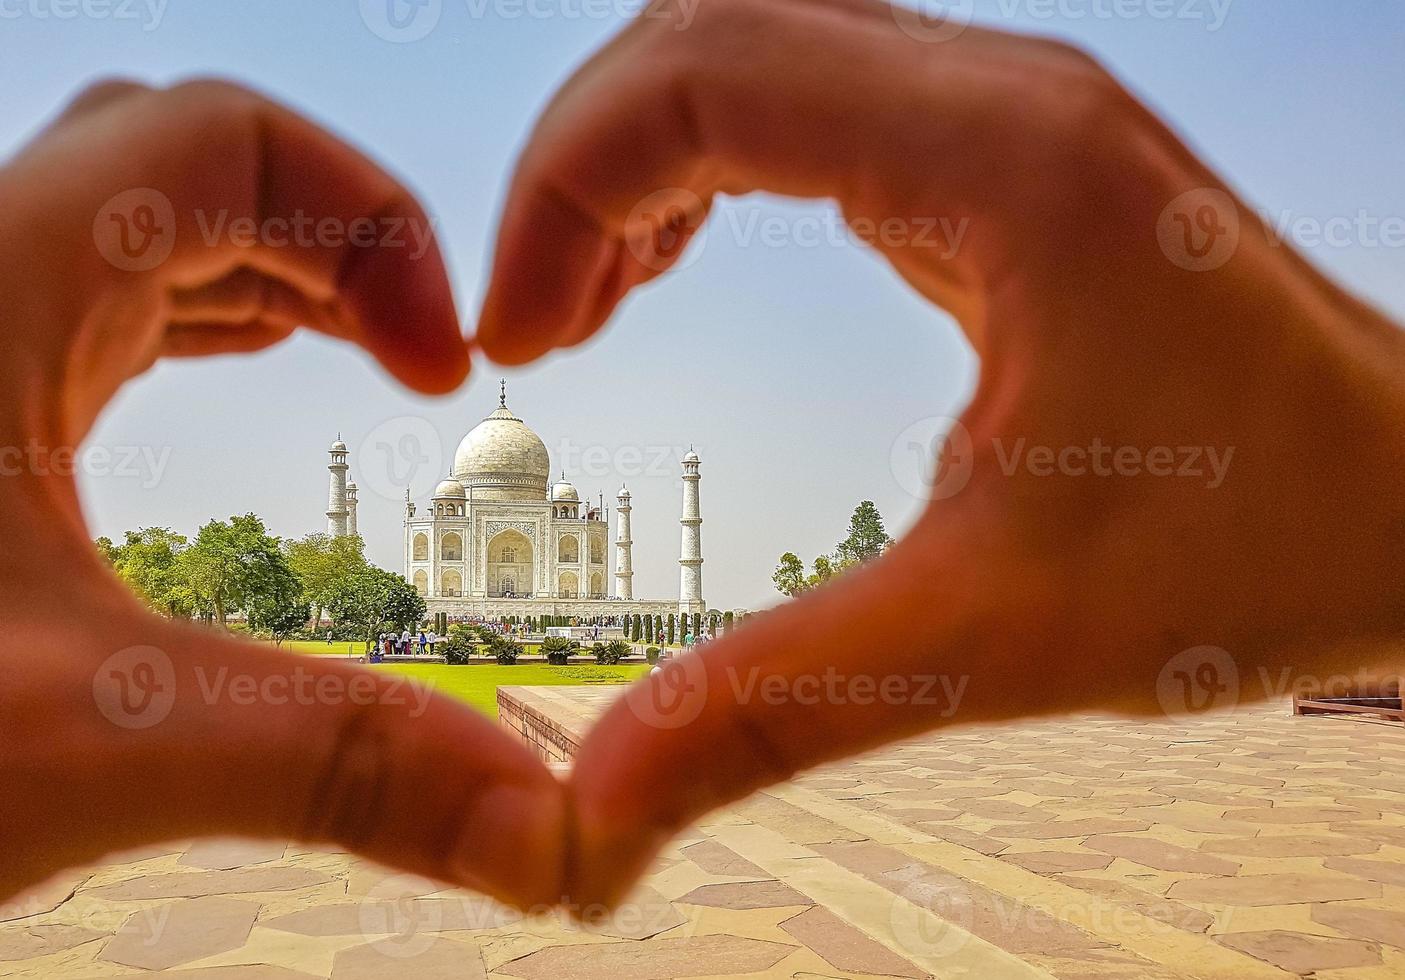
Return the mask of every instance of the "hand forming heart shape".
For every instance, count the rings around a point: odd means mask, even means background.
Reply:
[[[93,88],[0,173],[7,331],[0,447],[28,447],[0,502],[2,736],[1,895],[124,845],[215,832],[331,841],[414,872],[462,882],[519,905],[615,903],[668,837],[708,810],[820,762],[943,725],[1103,707],[1139,714],[1161,710],[1157,679],[1170,656],[1201,643],[1222,646],[1240,669],[1378,667],[1405,624],[1405,594],[1388,582],[1405,560],[1403,335],[1271,240],[1211,174],[1098,66],[1065,45],[971,29],[926,40],[881,0],[705,0],[684,32],[644,16],[574,77],[538,124],[511,190],[477,341],[491,358],[517,364],[589,338],[627,292],[673,265],[716,194],[758,191],[837,199],[847,217],[918,291],[955,314],[983,360],[982,386],[961,422],[960,481],[943,478],[921,522],[888,556],[649,679],[601,720],[563,785],[488,721],[440,699],[418,720],[383,696],[388,681],[156,619],[125,592],[88,542],[72,481],[53,460],[83,438],[105,401],[157,358],[261,349],[303,324],[362,345],[411,388],[436,393],[461,384],[469,364],[439,253],[358,247],[349,236],[287,248],[201,239],[195,216],[228,209],[231,220],[314,214],[348,227],[385,218],[426,222],[412,195],[356,153],[291,113],[232,85],[198,82],[161,93],[122,83]],[[259,681],[295,675],[373,696],[273,708],[204,703],[195,674],[234,665]],[[921,699],[801,697],[802,685],[823,673],[961,679],[960,712]],[[115,654],[167,684],[161,724],[111,725],[95,682]],[[1217,484],[1159,476],[1148,464],[1157,447],[1217,448],[1228,465]],[[1135,472],[1063,465],[1096,446],[1136,448],[1149,462]],[[943,217],[972,230],[954,257],[901,231]],[[1062,462],[1049,472],[1008,464],[1005,448],[1021,441]],[[792,697],[751,697],[770,678]]]

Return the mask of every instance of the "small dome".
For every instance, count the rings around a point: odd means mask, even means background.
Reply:
[[[631,497],[630,491],[623,485],[617,495],[618,498],[622,499],[626,499]]]
[[[692,463],[700,462],[700,457],[691,447],[689,451],[685,456],[683,461],[686,462],[694,462]]]
[[[441,482],[436,489],[434,495],[434,499],[447,498],[464,499],[466,495],[463,485],[457,479],[449,478]]]
[[[331,452],[347,452],[347,445],[339,438],[331,444],[330,449]]]
[[[551,492],[551,499],[554,501],[574,501],[578,502],[580,499],[579,494],[575,486],[563,479],[553,485]]]

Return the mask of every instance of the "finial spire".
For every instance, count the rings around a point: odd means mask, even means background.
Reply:
[[[500,408],[506,408],[506,397],[505,393],[506,383],[506,379],[502,378],[500,381]]]

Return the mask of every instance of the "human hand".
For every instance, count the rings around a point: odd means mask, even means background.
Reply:
[[[941,726],[1097,708],[1144,714],[1163,710],[1162,671],[1182,650],[1221,646],[1245,678],[1239,698],[1267,696],[1247,679],[1264,666],[1309,671],[1385,667],[1379,645],[1405,628],[1405,493],[1403,347],[1399,329],[1337,289],[1269,235],[1209,170],[1092,60],[1063,44],[974,29],[932,44],[913,15],[874,0],[703,0],[685,31],[657,4],[581,70],[548,107],[521,159],[506,208],[477,339],[487,356],[517,365],[590,338],[628,291],[672,266],[718,193],[767,192],[836,200],[855,229],[908,228],[938,217],[970,228],[954,257],[901,234],[872,241],[914,288],[955,316],[983,362],[980,387],[956,430],[926,514],[887,555],[652,676],[601,719],[580,751],[570,783],[577,836],[567,887],[576,904],[616,901],[664,841],[702,813],[812,765]],[[1184,446],[1202,452],[1196,479],[1153,472],[1151,453]],[[1133,450],[1142,464],[1098,475],[1086,455],[1098,445]],[[867,698],[821,688],[826,673],[867,680]]]
[[[561,785],[525,748],[467,707],[406,687],[395,679],[160,619],[141,606],[101,559],[86,532],[71,475],[73,451],[118,387],[162,357],[217,354],[266,348],[303,324],[363,346],[403,383],[424,393],[450,390],[466,377],[470,362],[437,246],[407,236],[433,230],[413,195],[353,150],[295,114],[231,85],[204,81],[161,92],[120,82],[92,88],[0,172],[0,289],[5,305],[0,376],[0,448],[5,466],[0,493],[0,673],[1,899],[56,871],[139,843],[215,833],[332,842],[404,870],[477,888],[522,907],[559,901],[563,815]]]

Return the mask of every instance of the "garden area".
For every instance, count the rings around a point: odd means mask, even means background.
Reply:
[[[643,675],[651,668],[646,664],[633,663],[607,666],[596,664],[575,664],[563,666],[540,663],[507,665],[493,664],[479,664],[460,666],[426,663],[396,663],[379,665],[373,669],[389,671],[412,678],[418,683],[432,685],[434,692],[462,700],[492,718],[497,718],[497,689],[501,686],[554,686],[592,684],[625,684]]]

